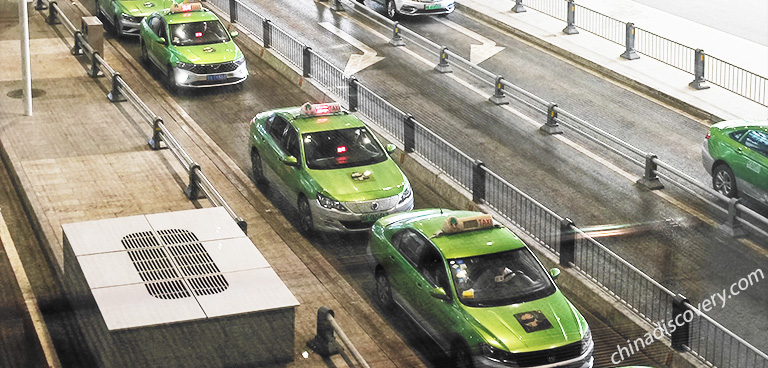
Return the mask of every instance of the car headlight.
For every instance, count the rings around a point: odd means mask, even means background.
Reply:
[[[482,354],[488,359],[494,361],[503,363],[509,367],[518,367],[517,362],[512,355],[512,353],[496,348],[487,344],[480,344]]]
[[[242,57],[239,59],[233,61],[235,62],[233,62],[236,66],[240,66],[244,64],[245,63],[245,59],[246,58]]]
[[[592,344],[592,338],[591,329],[589,328],[588,327],[584,336],[581,340],[581,354],[583,354],[587,352],[590,348]]]
[[[412,191],[410,185],[411,184],[407,184],[406,183],[405,188],[401,194],[401,196],[399,202],[400,203],[402,203],[412,196]]]
[[[142,17],[136,17],[123,13],[122,12],[121,16],[123,19],[129,22],[134,23],[139,23],[142,21]]]
[[[344,212],[348,211],[341,202],[332,199],[319,193],[317,195],[317,200],[320,205],[325,208],[331,209],[335,209]]]
[[[176,67],[180,69],[189,70],[191,70],[194,66],[195,64],[178,61],[176,64]]]

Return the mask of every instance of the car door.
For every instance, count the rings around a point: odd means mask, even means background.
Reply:
[[[262,138],[259,152],[262,160],[262,165],[266,165],[270,172],[276,177],[277,181],[282,182],[282,179],[279,174],[281,167],[285,165],[282,161],[284,155],[281,146],[281,142],[287,126],[289,125],[287,120],[276,114],[274,114],[265,121],[266,134]]]
[[[450,339],[453,331],[461,329],[462,320],[459,312],[455,306],[456,301],[453,295],[453,289],[450,284],[448,270],[443,257],[434,245],[426,239],[423,239],[427,242],[418,267],[419,279],[416,285],[417,306],[421,319],[425,325],[425,329],[447,352],[450,347]],[[437,288],[441,288],[445,292],[444,296],[437,297],[431,293]]]
[[[423,286],[423,282],[417,270],[417,268],[426,245],[425,239],[420,236],[418,232],[412,229],[405,229],[392,236],[393,245],[397,250],[397,254],[396,259],[392,261],[392,268],[386,269],[394,296],[396,300],[410,316],[420,324],[422,323],[417,309],[418,303],[418,289]]]
[[[302,180],[302,168],[304,165],[302,161],[299,135],[296,129],[291,124],[287,124],[280,143],[280,147],[283,154],[281,159],[285,159],[289,157],[294,157],[297,161],[297,165],[291,165],[283,163],[282,165],[276,165],[276,170],[278,175],[282,180],[291,201],[296,204],[298,193],[307,191]]]
[[[740,152],[743,157],[738,168],[734,168],[735,175],[747,183],[741,188],[749,195],[763,201],[768,201],[768,131],[750,130],[743,138],[744,147]]]
[[[165,73],[165,64],[161,58],[161,57],[165,52],[165,45],[161,45],[158,40],[166,34],[165,28],[165,22],[159,14],[154,14],[149,18],[147,22],[151,32],[148,33],[148,38],[145,43],[149,59],[159,68]]]

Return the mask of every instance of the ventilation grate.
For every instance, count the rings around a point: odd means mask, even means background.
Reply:
[[[143,232],[130,234],[122,238],[121,242],[128,251],[129,256],[150,294],[155,297],[162,299],[176,299],[190,297],[191,293],[185,283],[189,285],[195,295],[210,295],[222,292],[230,286],[218,267],[195,235],[189,231],[180,229],[158,230],[160,240],[151,232]]]

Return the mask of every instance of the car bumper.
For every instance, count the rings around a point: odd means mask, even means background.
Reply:
[[[701,147],[702,163],[704,167],[711,176],[713,168],[714,163],[714,159],[710,153],[709,150],[708,141],[706,140],[705,139]]]
[[[594,353],[594,342],[586,353],[576,358],[570,360],[537,366],[531,368],[592,368],[594,365],[593,351]],[[511,366],[492,360],[491,360],[484,356],[474,356],[474,368],[508,368]]]
[[[422,15],[445,14],[453,13],[455,7],[454,0],[444,0],[430,3],[419,2],[415,1],[403,1],[399,7],[398,12],[405,15]]]
[[[117,25],[118,29],[120,35],[133,36],[139,36],[140,25],[142,18],[138,18],[138,22],[135,22],[121,18],[120,18]]]
[[[368,232],[376,220],[390,214],[408,211],[412,210],[414,206],[413,194],[409,198],[386,211],[366,213],[342,212],[323,207],[315,200],[310,201],[310,205],[315,229],[326,232]]]
[[[201,88],[236,84],[244,81],[248,76],[247,63],[244,63],[232,71],[220,73],[202,74],[195,73],[187,70],[174,68],[174,76],[177,86],[191,88]]]

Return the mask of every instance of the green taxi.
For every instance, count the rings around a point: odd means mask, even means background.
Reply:
[[[299,229],[309,235],[317,231],[330,232],[367,232],[375,220],[389,214],[411,210],[414,204],[410,183],[389,154],[395,150],[394,144],[384,147],[360,119],[341,108],[338,103],[316,104],[307,103],[302,106],[272,110],[258,114],[252,120],[250,126],[250,153],[254,180],[260,184],[269,182],[299,209]]]
[[[141,22],[144,18],[156,11],[168,10],[175,1],[173,0],[97,0],[96,4],[98,13],[106,22],[111,23],[112,28],[117,36],[138,36]]]
[[[480,212],[428,209],[387,216],[373,224],[367,255],[376,280],[376,300],[388,309],[397,305],[448,354],[457,367],[592,367],[594,345],[587,322],[577,309],[565,298],[554,282],[560,272],[555,268],[547,272],[537,258],[513,232],[493,220],[491,216]]]
[[[229,33],[215,14],[202,7],[200,3],[172,4],[169,10],[157,12],[142,20],[140,32],[140,60],[145,63],[151,62],[164,74],[167,87],[173,92],[178,87],[196,88],[237,84],[241,83],[249,76],[245,59],[239,48],[232,39],[237,36],[237,32]]]
[[[754,121],[734,120],[720,122],[712,125],[702,145],[702,159],[705,169],[711,174],[713,188],[724,195],[730,197],[737,197],[744,195],[764,204],[768,205],[768,121]]]

